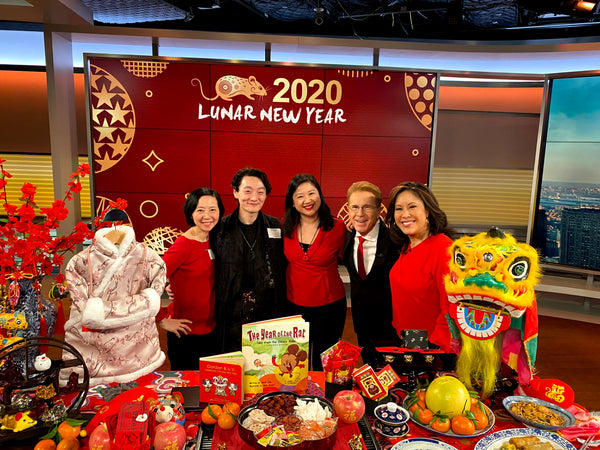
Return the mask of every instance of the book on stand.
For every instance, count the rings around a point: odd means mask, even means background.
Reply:
[[[244,356],[244,398],[248,400],[258,394],[276,391],[293,391],[301,393],[306,392],[308,382],[309,354],[309,323],[304,320],[301,315],[297,315],[245,324],[242,325],[242,352]]]
[[[231,401],[235,402],[241,405],[243,400],[243,377],[244,357],[240,351],[199,358],[199,374],[201,384],[199,388],[199,401],[202,403],[211,403],[224,404]]]

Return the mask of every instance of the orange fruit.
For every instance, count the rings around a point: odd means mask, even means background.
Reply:
[[[475,430],[475,425],[472,420],[464,416],[458,415],[451,418],[451,428],[454,433],[460,435],[470,435],[474,434]]]
[[[237,422],[236,416],[231,413],[232,412],[226,411],[225,412],[221,414],[218,418],[218,425],[221,429],[228,430],[232,429],[236,424]]]
[[[223,411],[225,412],[229,412],[235,416],[236,417],[238,416],[241,408],[239,404],[235,402],[227,402],[223,407]]]
[[[62,421],[58,427],[58,433],[61,437],[63,439],[69,438],[73,438],[77,439],[81,431],[81,426],[73,426],[67,423],[67,421]]]
[[[222,410],[220,406],[216,405],[209,404],[201,413],[201,419],[203,423],[210,425],[216,424],[220,415],[222,414]]]
[[[40,441],[39,441],[34,448],[34,450],[55,450],[57,446],[56,445],[55,441],[51,439],[45,439]]]
[[[56,448],[56,450],[79,450],[80,446],[80,444],[77,438],[73,438],[69,437],[61,440],[58,444]]]

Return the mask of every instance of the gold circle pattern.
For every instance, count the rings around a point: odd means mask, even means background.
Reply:
[[[158,214],[159,208],[156,202],[155,202],[151,200],[144,200],[140,205],[139,210],[141,215],[146,218],[153,218]],[[147,203],[152,205],[156,208],[155,209],[154,213],[152,215],[148,214],[145,214],[143,210],[145,204],[147,204]]]

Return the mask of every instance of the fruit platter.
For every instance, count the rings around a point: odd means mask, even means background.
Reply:
[[[488,406],[481,402],[477,396],[471,394],[460,380],[451,376],[443,376],[435,379],[425,388],[418,389],[408,394],[401,405],[409,411],[411,421],[433,433],[456,438],[467,438],[480,436],[491,430],[495,423],[495,416]]]

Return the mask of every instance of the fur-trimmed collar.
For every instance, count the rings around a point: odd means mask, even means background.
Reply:
[[[125,225],[117,225],[119,226],[103,228],[97,231],[94,237],[94,244],[100,252],[109,256],[114,256],[119,257],[124,255],[130,251],[130,247],[135,241],[135,233],[132,227]],[[124,237],[119,245],[116,245],[104,236],[115,229],[124,233]]]

